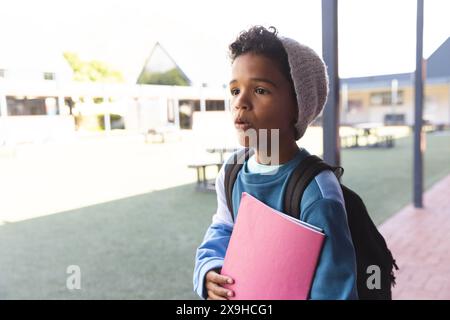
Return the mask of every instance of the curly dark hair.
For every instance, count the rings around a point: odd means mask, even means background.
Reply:
[[[238,57],[246,53],[251,53],[260,54],[276,62],[280,70],[289,82],[293,85],[287,54],[280,40],[277,35],[278,32],[276,28],[272,26],[267,29],[262,26],[254,26],[249,29],[241,32],[234,42],[229,45],[229,55],[233,63],[233,61]]]

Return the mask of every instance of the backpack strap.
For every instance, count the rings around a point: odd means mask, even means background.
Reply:
[[[234,215],[232,201],[232,193],[235,182],[238,174],[242,167],[244,163],[255,151],[251,148],[243,148],[234,153],[230,160],[225,164],[225,174],[224,187],[226,196],[227,206],[231,215],[232,220],[234,223]]]
[[[289,178],[284,197],[284,212],[289,215],[300,220],[300,203],[304,192],[306,188],[316,175],[325,170],[331,170],[339,180],[345,170],[341,167],[334,167],[329,165],[320,158],[314,155],[310,155],[301,161]]]

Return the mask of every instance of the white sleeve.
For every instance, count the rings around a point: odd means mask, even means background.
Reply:
[[[224,183],[225,177],[225,164],[228,161],[225,161],[220,170],[216,178],[215,185],[216,192],[217,198],[217,212],[213,215],[212,220],[213,224],[225,224],[233,227],[234,223],[227,205],[225,189]]]

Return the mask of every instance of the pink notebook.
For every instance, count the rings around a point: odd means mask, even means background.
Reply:
[[[230,299],[243,300],[286,300],[307,299],[325,236],[319,229],[280,212],[268,206],[246,192],[243,192],[236,221],[226,254],[221,274],[231,276],[234,280],[234,284],[224,286],[234,291],[235,295]]]

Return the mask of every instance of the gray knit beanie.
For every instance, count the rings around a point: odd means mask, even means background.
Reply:
[[[298,118],[295,127],[297,131],[296,136],[296,140],[300,139],[304,134],[308,126],[321,112],[325,104],[328,93],[328,77],[325,64],[319,56],[310,48],[301,44],[294,40],[289,38],[278,36],[287,54],[289,63],[291,76],[296,94],[298,110]]]

